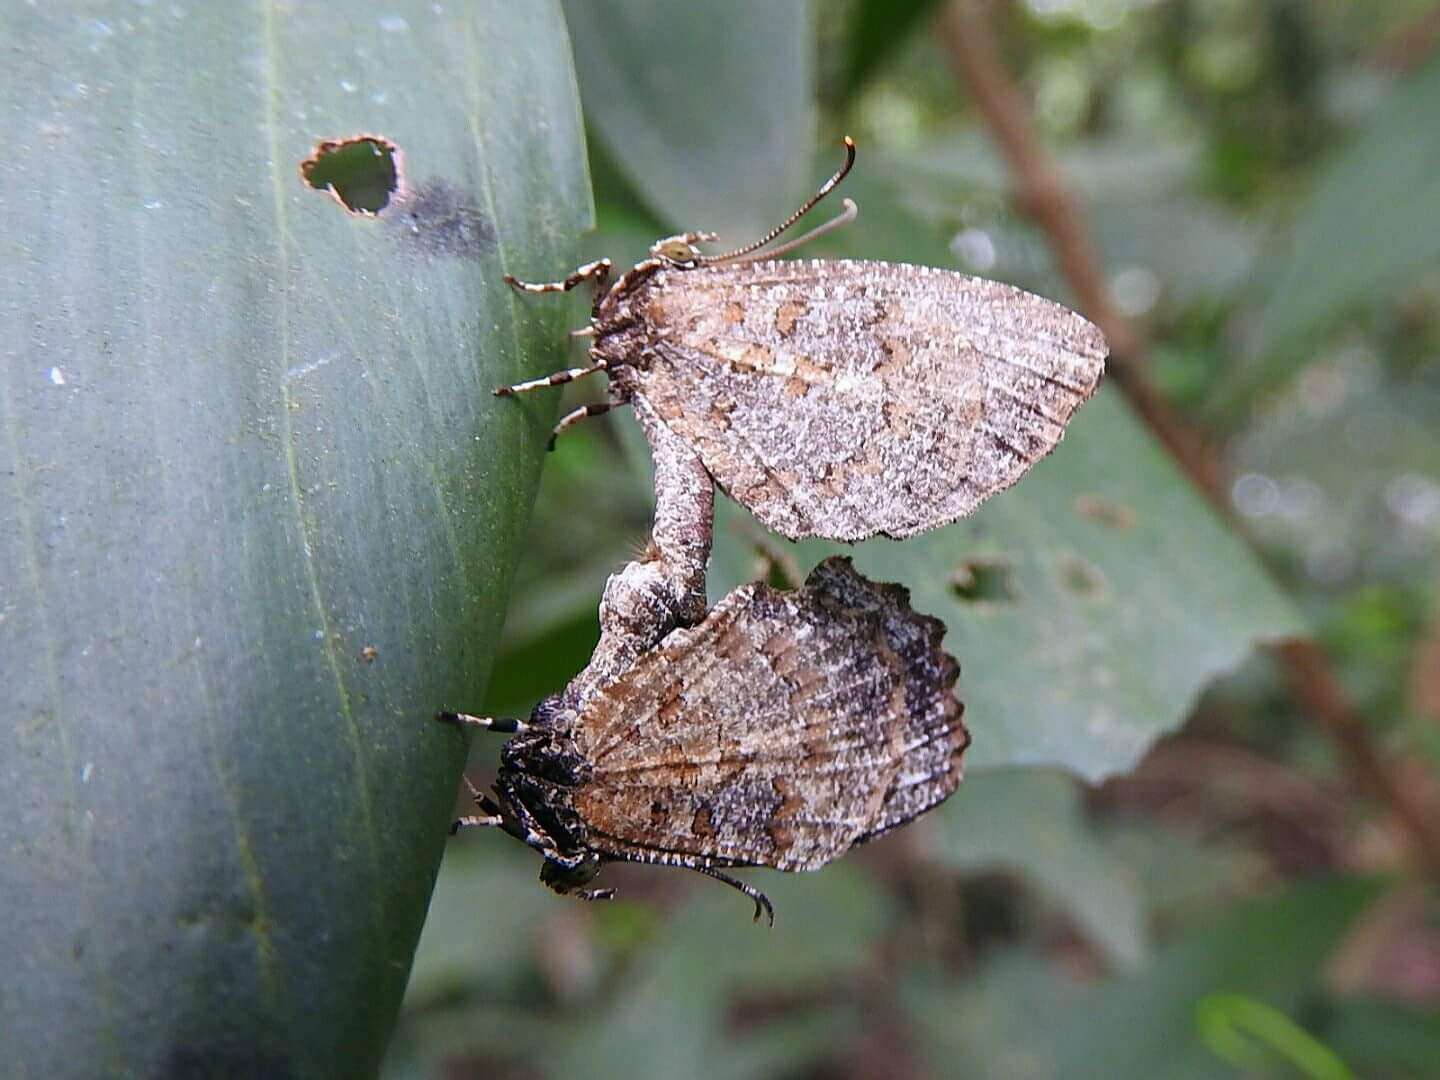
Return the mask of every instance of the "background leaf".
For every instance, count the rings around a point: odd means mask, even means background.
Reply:
[[[1040,770],[1004,769],[984,771],[968,777],[940,815],[939,838],[934,850],[941,862],[972,872],[1003,868],[1020,872],[1050,902],[1072,914],[1081,930],[1117,969],[1135,969],[1145,958],[1148,943],[1144,908],[1137,882],[1129,879],[1125,869],[1092,834],[1086,822],[1074,780],[1062,774]]]
[[[660,0],[566,0],[565,11],[576,43],[575,60],[590,128],[647,206],[680,229],[719,231],[724,245],[737,246],[754,238],[787,215],[807,192],[806,163],[810,160],[812,59],[808,38],[809,5],[803,0],[738,0],[724,4],[676,4]]]
[[[1302,625],[1243,543],[1219,522],[1119,400],[1104,389],[1078,413],[1061,445],[1014,489],[992,500],[967,521],[902,543],[877,539],[848,549],[816,541],[784,546],[805,569],[832,551],[851,551],[860,570],[875,580],[905,582],[916,610],[941,618],[948,627],[945,647],[961,660],[959,692],[975,742],[966,759],[971,769],[1010,765],[1057,765],[1093,782],[1132,767],[1159,736],[1179,726],[1208,682],[1238,666],[1258,641],[1300,632]],[[750,576],[754,568],[753,523],[726,500],[710,587],[716,597]],[[998,595],[966,597],[964,575],[977,570]]]
[[[1057,162],[1076,198],[1081,201],[1116,299],[1130,316],[1145,317],[1161,299],[1181,304],[1220,298],[1249,285],[1259,239],[1253,226],[1246,228],[1221,206],[1197,193],[1194,177],[1199,148],[1186,142],[1169,143],[1113,137],[1092,140],[1056,153]],[[991,140],[973,132],[925,144],[887,162],[885,173],[890,185],[903,191],[918,211],[958,232],[951,259],[967,272],[996,277],[1047,295],[1066,286],[1045,238],[1010,202],[1011,183],[1005,163]]]
[[[939,5],[939,0],[858,0],[851,8],[845,33],[845,58],[839,86],[841,100],[852,98],[876,69],[913,35]]]
[[[1433,1010],[1391,1001],[1360,999],[1336,1007],[1325,1032],[1327,1042],[1362,1077],[1420,1078],[1432,1071],[1436,1047],[1440,1045],[1440,1016]]]
[[[11,58],[0,88],[9,125],[4,159],[6,288],[0,295],[0,483],[9,512],[0,516],[1,896],[0,951],[12,965],[0,998],[7,1068],[22,1075],[362,1075],[375,1069],[398,1004],[445,835],[464,741],[431,721],[436,706],[480,700],[554,402],[497,402],[490,387],[562,360],[563,310],[520,304],[500,282],[502,270],[547,275],[571,264],[575,236],[591,218],[578,113],[560,11],[554,4],[440,6],[404,0],[385,8],[268,6],[9,6],[0,17]],[[409,192],[376,217],[355,217],[301,180],[297,167],[320,138],[377,131],[400,147]]]
[[[1398,287],[1405,276],[1433,263],[1440,253],[1440,168],[1440,132],[1433,120],[1440,108],[1440,60],[1436,60],[1394,88],[1384,99],[1363,131],[1333,159],[1299,210],[1289,248],[1275,272],[1276,281],[1263,310],[1262,366],[1246,373],[1246,381],[1292,369],[1309,357],[1303,345],[1363,302]]]

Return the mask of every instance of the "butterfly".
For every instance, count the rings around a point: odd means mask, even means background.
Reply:
[[[1095,392],[1109,348],[1097,327],[1060,304],[1002,283],[926,266],[855,260],[778,260],[778,256],[856,217],[856,205],[846,198],[844,213],[790,243],[763,251],[839,184],[855,161],[855,145],[847,136],[845,163],[799,210],[757,242],[724,254],[704,255],[698,245],[716,240],[710,233],[687,233],[657,241],[646,258],[610,284],[611,260],[588,263],[560,282],[527,285],[506,274],[512,287],[534,294],[569,290],[587,281],[595,287],[590,324],[573,335],[591,338],[589,365],[496,389],[497,396],[514,395],[605,371],[610,379],[609,401],[582,406],[562,419],[554,433],[618,405],[640,401],[695,452],[718,485],[771,529],[791,539],[814,537],[855,542],[879,534],[901,539],[952,522],[1014,483],[1059,442],[1078,407]]]
[[[764,894],[724,872],[738,865],[809,871],[936,806],[954,791],[962,778],[961,758],[970,741],[953,689],[960,667],[941,647],[944,625],[911,610],[903,587],[869,582],[842,556],[821,561],[800,589],[784,592],[756,582],[729,593],[698,625],[673,630],[628,668],[578,702],[561,693],[538,704],[527,721],[441,713],[442,719],[515,735],[503,747],[493,798],[471,788],[480,814],[458,820],[454,826],[498,826],[542,854],[541,880],[557,892],[607,900],[614,890],[588,888],[605,862],[626,861],[683,867],[720,879],[753,899],[756,920],[774,910]]]

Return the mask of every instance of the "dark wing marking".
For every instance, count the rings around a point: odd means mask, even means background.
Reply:
[[[951,522],[1010,485],[1057,444],[1076,409],[1095,391],[1108,347],[1096,327],[1062,306],[1010,286],[933,268],[850,261],[796,261],[658,274],[649,285],[644,308],[657,340],[634,375],[635,386],[671,430],[694,446],[716,481],[769,527],[791,538],[818,536],[853,541],[881,533],[902,538]]]
[[[819,867],[861,839],[897,825],[946,797],[960,781],[960,755],[968,741],[952,689],[959,667],[941,648],[943,626],[910,610],[905,589],[871,584],[838,557],[818,565],[803,589],[784,594],[756,584],[733,592],[696,628],[676,632],[590,701],[572,729],[578,752],[592,765],[592,775],[572,796],[593,848],[615,857],[648,861],[770,865],[790,870]]]

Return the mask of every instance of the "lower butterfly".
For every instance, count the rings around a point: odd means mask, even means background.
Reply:
[[[774,912],[764,894],[724,872],[739,865],[810,871],[939,804],[957,788],[969,739],[953,689],[960,668],[941,646],[944,625],[910,610],[906,589],[869,582],[843,557],[822,561],[800,589],[782,593],[762,584],[745,585],[725,598],[696,626],[673,631],[626,670],[572,707],[563,694],[541,703],[526,721],[443,713],[443,719],[516,735],[504,745],[493,798],[474,791],[478,813],[455,824],[500,827],[544,856],[540,878],[554,890],[588,899],[607,899],[613,890],[588,888],[605,862],[626,861],[684,867],[724,881],[753,899],[756,919]]]

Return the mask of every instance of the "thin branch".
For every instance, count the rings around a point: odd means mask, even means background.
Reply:
[[[1433,56],[1440,41],[1440,4],[1429,9],[1385,36],[1370,57],[1371,64],[1382,70],[1403,75],[1421,67]]]
[[[1028,104],[1004,64],[983,3],[978,0],[953,0],[938,20],[937,31],[956,74],[986,122],[1009,167],[1019,205],[1046,231],[1059,265],[1082,309],[1104,332],[1113,348],[1109,376],[1190,478],[1224,517],[1231,518],[1222,472],[1201,431],[1189,423],[1153,388],[1145,374],[1146,343],[1114,304],[1082,216],[1057,167],[1035,133]],[[1311,640],[1288,642],[1274,649],[1295,698],[1333,740],[1354,783],[1387,806],[1407,832],[1429,871],[1440,876],[1440,822],[1432,822],[1381,758],[1364,719],[1350,703],[1323,650]]]
[[[1292,640],[1276,647],[1291,692],[1335,742],[1354,781],[1372,797],[1387,805],[1411,838],[1431,873],[1440,876],[1440,820],[1433,816],[1411,794],[1380,755],[1364,717],[1354,708],[1321,647],[1311,640]]]
[[[1223,474],[1214,455],[1160,394],[1156,393],[1141,371],[1148,346],[1141,335],[1114,304],[1081,215],[1057,167],[1034,134],[1028,104],[1004,67],[989,22],[974,3],[954,3],[940,19],[939,32],[956,72],[984,117],[1009,166],[1016,189],[1016,203],[1046,231],[1060,269],[1074,292],[1081,310],[1103,331],[1111,347],[1109,377],[1119,384],[1132,406],[1171,453],[1215,501],[1224,501]]]
[[[1412,711],[1430,722],[1440,724],[1440,582],[1434,586],[1432,610],[1427,626],[1413,652],[1410,677],[1409,702]]]

